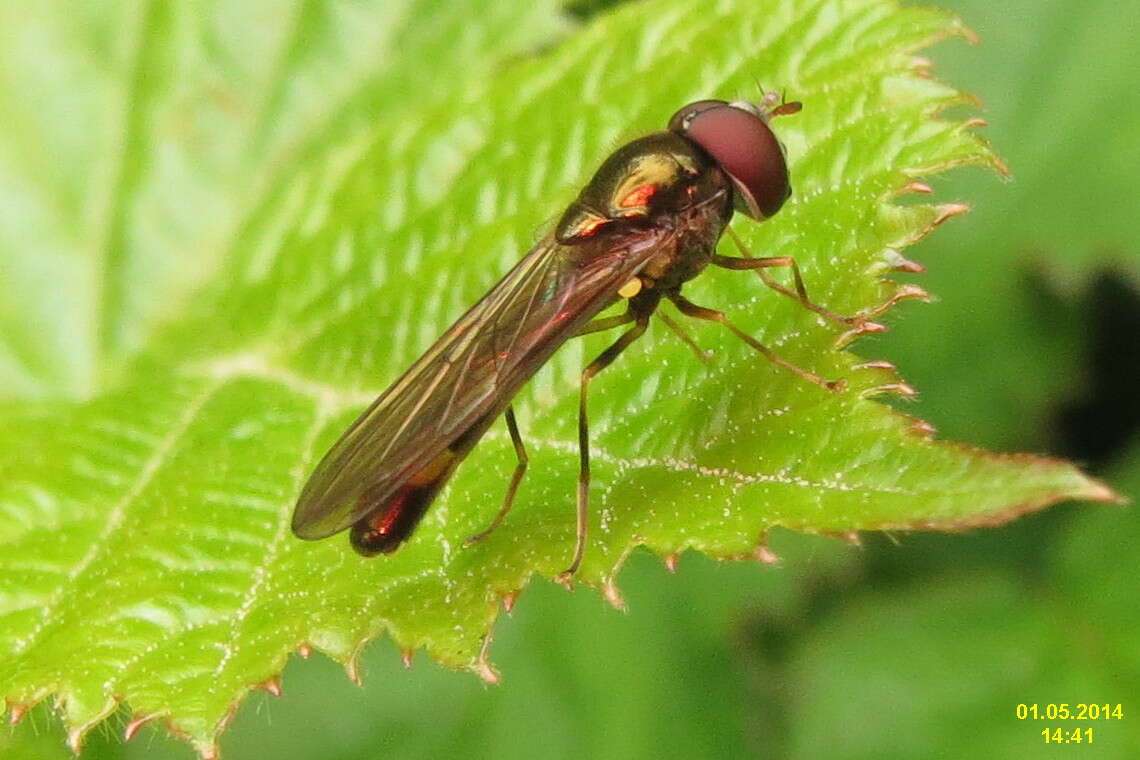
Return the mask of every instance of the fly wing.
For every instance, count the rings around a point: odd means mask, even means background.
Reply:
[[[557,348],[618,297],[616,292],[643,268],[674,233],[652,228],[620,238],[602,237],[570,246],[560,245],[550,235],[541,241],[354,422],[316,467],[300,495],[293,517],[293,533],[304,539],[319,539],[344,530],[385,502],[413,475],[421,471],[462,435],[502,411],[517,392]]]

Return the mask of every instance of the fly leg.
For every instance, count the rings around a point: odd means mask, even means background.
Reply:
[[[516,452],[517,462],[503,502],[498,513],[487,528],[476,534],[470,536],[464,541],[464,546],[469,546],[485,538],[499,526],[511,508],[518,489],[525,474],[528,464],[528,458],[515,418],[512,406],[508,406],[504,416]]]
[[[623,351],[646,331],[651,313],[651,310],[633,317],[635,325],[624,333],[583,370],[581,377],[579,413],[579,432],[580,468],[577,491],[577,542],[573,558],[569,567],[559,575],[560,579],[566,580],[577,572],[583,557],[586,544],[588,525],[588,495],[590,478],[589,457],[589,440],[587,406],[587,394],[590,381],[603,369],[615,360]]]
[[[721,323],[756,350],[762,354],[770,361],[793,372],[801,377],[830,391],[841,391],[845,384],[845,380],[828,381],[785,360],[731,322],[723,312],[699,306],[689,301],[678,292],[671,292],[668,297],[684,315],[694,318]]]
[[[585,335],[608,330],[636,321],[636,316],[632,310],[627,309],[627,311],[619,315],[597,319],[588,323],[576,333],[574,337],[580,337]],[[711,353],[700,348],[689,334],[675,321],[663,312],[655,310],[654,314],[691,349],[699,360],[706,365],[710,362]]]
[[[743,258],[722,256],[714,253],[711,263],[722,268],[734,270],[754,270],[766,286],[786,296],[798,301],[803,307],[820,315],[829,320],[848,327],[861,325],[866,322],[865,318],[842,316],[816,304],[809,299],[799,266],[794,257],[788,256],[756,258],[752,256],[736,233],[729,227],[726,231],[742,254]],[[795,287],[794,291],[777,282],[765,269],[774,267],[791,267]]]
[[[654,314],[689,347],[703,364],[709,365],[712,352],[702,349],[689,334],[685,331],[683,327],[662,311],[658,311]]]
[[[635,321],[634,315],[628,310],[622,314],[593,320],[581,328],[574,336],[577,337],[608,330]]]

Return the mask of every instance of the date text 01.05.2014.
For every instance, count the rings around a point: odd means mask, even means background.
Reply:
[[[1020,720],[1040,720],[1061,721],[1070,720],[1079,721],[1102,720],[1119,720],[1124,718],[1123,704],[1099,703],[1023,703],[1017,705],[1015,709],[1015,717]]]

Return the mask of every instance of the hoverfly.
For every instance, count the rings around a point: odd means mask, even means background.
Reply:
[[[573,337],[631,324],[581,375],[579,413],[580,468],[577,491],[577,544],[565,577],[577,572],[587,540],[589,469],[587,390],[592,379],[643,334],[662,299],[669,299],[685,316],[722,323],[770,360],[825,388],[838,391],[842,381],[830,382],[786,362],[716,311],[693,304],[681,294],[682,285],[711,264],[729,269],[757,271],[765,283],[824,316],[850,325],[855,319],[836,315],[809,301],[794,257],[753,258],[733,235],[744,257],[721,256],[714,250],[735,209],[760,222],[776,214],[791,193],[785,154],[768,123],[772,117],[799,112],[801,105],[769,92],[758,104],[702,99],[675,112],[666,130],[631,141],[610,156],[560,218],[553,232],[543,239],[364,412],[325,455],[303,488],[293,516],[292,530],[300,539],[321,539],[349,528],[352,548],[365,556],[393,552],[408,539],[443,486],[497,417],[503,414],[518,460],[499,511],[485,531],[469,538],[468,544],[489,534],[508,514],[527,467],[527,456],[511,404],[517,392],[563,343]],[[764,270],[771,267],[790,267],[796,289],[781,286]],[[623,314],[595,319],[600,312],[624,298],[627,306]],[[658,312],[666,325],[694,347],[677,322]]]

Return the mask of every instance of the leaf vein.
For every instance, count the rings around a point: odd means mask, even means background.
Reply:
[[[187,431],[202,409],[222,385],[221,380],[207,385],[196,395],[190,398],[184,412],[174,423],[171,428],[159,441],[151,456],[146,459],[133,483],[119,500],[109,510],[103,528],[80,560],[74,565],[43,606],[43,610],[39,621],[28,634],[16,641],[13,654],[21,654],[29,648],[51,624],[56,611],[78,577],[84,573],[107,547],[109,539],[122,524],[128,509],[151,482],[178,442]]]

